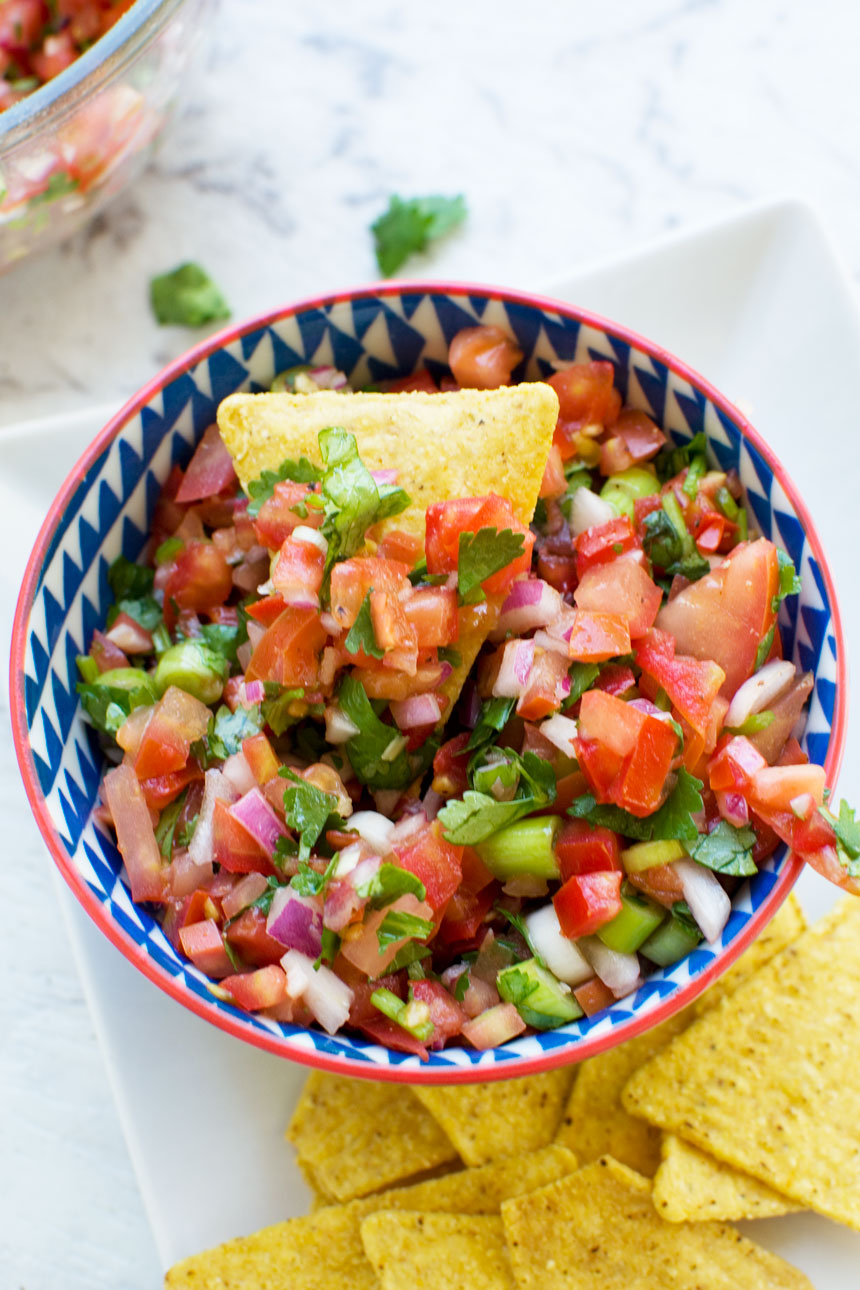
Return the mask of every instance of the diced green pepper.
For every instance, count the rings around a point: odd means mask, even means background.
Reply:
[[[666,910],[630,887],[621,890],[622,909],[613,919],[598,930],[597,935],[607,947],[620,953],[635,953],[659,926],[664,919]]]
[[[657,840],[653,841],[637,843],[621,852],[621,861],[627,873],[638,873],[653,867],[665,865],[681,858],[687,854],[679,841],[673,840]]]
[[[562,983],[547,969],[539,964],[535,957],[512,965],[499,973],[496,980],[497,989],[503,1001],[513,1003],[523,1020],[537,1029],[550,1029],[577,1019],[583,1015],[582,1010],[571,993],[570,988]]]
[[[224,657],[197,640],[187,639],[169,647],[160,656],[153,679],[160,695],[173,684],[207,705],[215,703],[221,696],[229,668],[227,661]]]
[[[79,673],[83,681],[91,684],[97,682],[99,675],[99,669],[94,659],[88,655],[78,655],[76,660]]]
[[[542,816],[523,819],[506,826],[475,846],[484,863],[495,877],[503,881],[524,875],[556,880],[560,878],[560,870],[554,847],[562,822],[559,816]]]

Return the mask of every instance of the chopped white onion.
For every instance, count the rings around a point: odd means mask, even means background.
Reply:
[[[380,759],[385,762],[394,762],[407,745],[408,741],[406,737],[402,735],[397,735],[392,738],[380,755]]]
[[[242,751],[229,755],[222,765],[222,773],[237,791],[240,796],[249,792],[256,786],[257,781]]]
[[[544,721],[539,727],[541,734],[563,753],[570,758],[576,757],[573,742],[577,734],[577,724],[575,720],[560,713],[555,713]]]
[[[549,968],[559,980],[571,986],[579,985],[593,975],[593,969],[577,944],[563,935],[554,905],[550,902],[526,916],[525,921],[532,947],[544,960]]]
[[[293,540],[315,546],[325,556],[328,551],[328,544],[327,540],[320,531],[309,526],[302,525],[298,525],[292,532],[291,536]]]
[[[492,689],[493,695],[497,697],[520,697],[524,692],[533,663],[535,646],[533,640],[512,640],[505,645],[498,675]]]
[[[539,630],[535,632],[533,639],[536,646],[550,652],[554,652],[559,654],[567,660],[569,657],[569,642],[557,635],[550,635],[548,631]]]
[[[197,823],[188,850],[189,854],[196,865],[202,866],[212,861],[213,819],[216,801],[221,800],[231,804],[239,798],[240,794],[220,770],[210,769],[205,772],[204,783],[204,791]]]
[[[337,861],[333,873],[334,879],[342,879],[349,875],[360,862],[366,853],[364,848],[358,843],[353,843],[339,851]]]
[[[673,866],[680,879],[685,900],[706,941],[710,943],[716,941],[724,929],[731,912],[730,899],[712,871],[690,859],[674,861]]]
[[[326,738],[329,743],[336,745],[345,743],[359,733],[359,728],[340,707],[330,705],[325,708]]]
[[[608,502],[586,487],[581,487],[575,491],[571,500],[570,515],[570,530],[575,537],[592,527],[606,523],[615,518],[615,512]]]
[[[389,839],[390,845],[393,848],[404,843],[408,839],[424,829],[428,821],[425,813],[421,810],[403,816],[396,824]],[[381,794],[377,794],[377,805],[379,804],[378,798]]]
[[[298,950],[291,949],[280,959],[287,976],[287,991],[294,1000],[303,1000],[323,1028],[330,1034],[335,1034],[347,1020],[353,999],[353,991],[330,969],[322,965],[315,969],[313,960]]]
[[[742,726],[749,717],[767,708],[795,678],[796,670],[793,663],[787,660],[775,659],[765,665],[739,687],[732,699],[725,718],[725,725],[732,728]]]
[[[631,992],[640,980],[640,967],[637,955],[623,953],[610,949],[596,935],[578,939],[577,944],[598,977],[612,992],[616,997],[621,997]]]
[[[362,810],[354,813],[350,818],[349,827],[354,830],[382,856],[388,854],[391,850],[391,837],[395,827],[394,822],[380,813],[369,810]]]

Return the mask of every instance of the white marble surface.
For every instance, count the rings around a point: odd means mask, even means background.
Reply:
[[[731,213],[753,198],[790,192],[814,201],[854,281],[860,280],[857,51],[860,11],[846,0],[822,0],[814,9],[785,0],[625,0],[609,5],[438,0],[432,7],[366,0],[348,6],[329,0],[221,0],[210,54],[195,82],[192,106],[140,184],[74,242],[0,280],[0,428],[39,415],[123,399],[193,338],[178,329],[157,329],[147,314],[148,277],[188,257],[204,263],[222,284],[238,318],[300,296],[370,279],[375,272],[367,226],[394,192],[465,192],[472,212],[466,227],[411,270],[424,274],[538,287],[590,260],[615,254],[676,226]],[[0,879],[5,939],[0,1014],[0,1288],[4,1290],[156,1290],[160,1274],[56,904],[48,864],[19,788],[9,741],[0,737],[0,805],[8,839]]]

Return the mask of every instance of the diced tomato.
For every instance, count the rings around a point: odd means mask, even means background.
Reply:
[[[396,600],[402,595],[408,595],[412,589],[408,579],[409,565],[397,561],[375,557],[361,557],[338,562],[334,565],[331,575],[331,612],[342,628],[352,628],[365,598],[371,590]]]
[[[622,438],[615,434],[599,444],[599,464],[601,474],[607,477],[620,473],[628,469],[634,464],[634,460]]]
[[[279,965],[270,965],[250,972],[231,975],[222,979],[222,987],[229,992],[238,1006],[246,1011],[252,1012],[284,1002],[287,997],[287,980],[285,971]]]
[[[321,623],[318,610],[312,608],[290,607],[285,610],[268,629],[254,651],[245,674],[246,682],[253,680],[273,681],[285,686],[312,688],[317,684],[319,673],[319,654],[327,639],[327,634]]]
[[[153,648],[153,642],[151,634],[126,612],[122,611],[115,618],[110,628],[106,634],[106,639],[111,641],[126,655],[151,652]]]
[[[807,794],[811,795],[816,806],[822,805],[825,785],[825,772],[823,767],[813,763],[763,767],[753,774],[749,795],[749,803],[756,813],[767,819],[779,811],[792,812],[792,801]]]
[[[203,772],[195,760],[181,769],[162,775],[142,780],[141,787],[148,806],[152,809],[160,811],[177,797],[190,784],[203,778]]]
[[[217,901],[207,889],[199,888],[192,892],[186,904],[181,920],[181,926],[188,926],[207,919],[212,919],[219,923],[222,916],[222,911]]]
[[[568,681],[568,660],[555,651],[536,649],[524,691],[517,701],[516,714],[527,721],[537,721],[559,710],[570,688]]]
[[[442,678],[442,665],[437,662],[419,663],[413,676],[381,666],[356,667],[353,674],[362,684],[369,698],[374,699],[401,700],[436,689]],[[376,661],[368,660],[369,664]]]
[[[560,418],[580,426],[589,424],[612,425],[618,417],[621,410],[621,396],[614,387],[614,368],[610,362],[594,361],[586,364],[577,364],[553,374],[548,381],[559,397]]]
[[[610,562],[639,544],[629,518],[625,515],[592,527],[579,534],[575,540],[577,571],[580,578],[592,566]]]
[[[227,941],[244,962],[252,966],[259,967],[279,962],[284,953],[284,946],[268,934],[266,927],[266,915],[258,908],[248,908],[241,912],[225,933]]]
[[[164,619],[169,631],[175,624],[178,610],[208,611],[222,604],[232,592],[232,575],[230,567],[217,547],[210,542],[195,541],[189,543],[175,558],[164,591]]]
[[[410,375],[389,381],[386,387],[386,392],[390,393],[409,392],[419,392],[434,393],[438,391],[438,387],[433,377],[425,367]]]
[[[212,424],[204,433],[192,457],[176,495],[177,502],[185,504],[210,498],[228,488],[237,479],[232,456],[224,444],[217,426]]]
[[[596,976],[581,985],[573,988],[573,995],[587,1017],[591,1017],[604,1010],[615,1002],[615,994]]]
[[[631,645],[629,629],[625,620],[614,613],[577,609],[575,615],[572,630],[568,639],[569,657],[574,660],[584,662],[602,662],[630,652]]]
[[[206,705],[176,686],[170,686],[157,704],[143,734],[134,761],[134,770],[139,780],[147,780],[183,770],[189,757],[191,744],[204,736],[208,728],[210,713]]]
[[[461,863],[462,873],[461,891],[476,893],[484,891],[489,885],[495,881],[493,874],[484,864],[476,850],[468,846],[464,846]]]
[[[463,848],[449,843],[444,837],[440,826],[435,823],[395,848],[400,866],[414,874],[425,885],[427,902],[435,912],[442,908],[458,888],[462,878],[461,867]]]
[[[722,668],[710,660],[675,654],[675,642],[667,632],[652,627],[635,645],[636,661],[639,667],[653,677],[665,691],[674,706],[696,731],[703,733],[708,729],[713,704],[725,681],[725,674]]]
[[[165,872],[148,807],[140,785],[131,767],[125,763],[108,771],[103,782],[104,800],[110,812],[117,837],[117,846],[122,856],[128,876],[134,901],[162,901],[165,897]]]
[[[636,685],[636,678],[631,668],[623,664],[609,664],[601,668],[600,672],[592,687],[601,690],[609,694],[620,697]]]
[[[455,379],[461,388],[492,389],[510,384],[511,372],[523,358],[523,353],[501,328],[493,326],[477,326],[461,330],[455,335],[449,347],[448,362]]]
[[[284,611],[287,607],[281,595],[270,595],[246,606],[246,612],[249,617],[267,627],[271,627],[276,620]]]
[[[707,517],[699,522],[695,528],[695,540],[699,551],[705,554],[714,554],[722,550],[726,550],[738,528],[719,512],[711,512]]]
[[[359,1029],[373,1041],[385,1047],[415,1055],[423,1061],[429,1061],[429,1054],[426,1046],[388,1018],[377,1011],[374,1017],[369,1016],[358,1024]]]
[[[574,743],[578,762],[596,795],[602,800],[612,802],[640,817],[650,814],[659,806],[667,776],[677,751],[677,735],[669,723],[599,690],[588,690],[581,700],[578,736]]]
[[[582,697],[580,708],[579,734],[582,739],[595,739],[621,759],[626,757],[634,748],[642,727],[645,714],[620,699],[598,690],[588,690]]]
[[[649,714],[645,719],[635,747],[627,760],[612,790],[612,795],[617,804],[640,818],[649,815],[661,805],[665,782],[678,748],[677,734],[669,723]]]
[[[593,826],[584,820],[570,819],[564,824],[555,844],[555,852],[559,862],[563,882],[573,875],[606,870],[621,870],[619,838],[613,831],[601,826]]]
[[[518,576],[528,572],[535,537],[529,529],[518,521],[509,502],[493,493],[484,498],[457,499],[431,504],[426,510],[426,555],[429,574],[452,573],[458,571],[459,541],[461,533],[476,533],[482,528],[495,528],[499,531],[509,530],[524,536],[524,553],[480,585],[488,596],[505,591]]]
[[[258,784],[263,785],[276,778],[280,770],[281,764],[266,735],[262,732],[244,739],[242,746],[242,751],[254,777]]]
[[[435,755],[433,763],[434,776],[433,781],[433,790],[446,797],[459,797],[468,788],[467,767],[473,753],[465,751],[471,734],[467,730],[444,743]]]
[[[662,499],[659,492],[642,498],[635,498],[634,503],[634,526],[638,535],[642,538],[644,520],[651,513],[662,508]]]
[[[414,567],[421,557],[423,552],[423,542],[417,534],[410,533],[399,530],[388,530],[382,537],[377,547],[376,555],[382,559],[391,560],[405,565],[410,569]]]
[[[681,878],[673,864],[652,867],[637,873],[628,874],[628,881],[637,889],[670,910],[674,904],[684,899],[684,890]]]
[[[219,800],[215,803],[212,840],[214,861],[229,873],[246,873],[255,872],[273,876],[276,872],[264,847],[235,817],[226,802]]]
[[[620,414],[613,427],[613,433],[621,439],[633,463],[639,464],[653,458],[666,443],[666,436],[649,416],[643,412],[632,408],[626,408]],[[655,478],[655,490],[658,485]]]
[[[562,593],[570,592],[577,586],[576,555],[568,542],[566,551],[555,550],[552,543],[542,543],[537,554],[537,570],[538,576]]]
[[[557,780],[556,795],[555,802],[543,812],[538,813],[555,814],[566,811],[575,799],[581,796],[589,790],[589,786],[585,776],[580,770],[576,770]]]
[[[414,630],[419,650],[447,646],[457,640],[459,627],[457,596],[455,588],[441,587],[418,587],[403,602],[403,608],[407,621]]]
[[[313,602],[318,603],[318,594],[322,585],[326,559],[324,552],[313,543],[299,540],[291,536],[282,543],[271,574],[271,580],[276,592],[284,598],[287,603],[302,604]]]
[[[591,566],[582,576],[574,594],[574,602],[580,609],[613,613],[626,620],[631,641],[644,635],[653,624],[662,603],[662,593],[641,565],[633,559],[617,559],[612,562]]]
[[[432,1047],[440,1046],[446,1041],[461,1033],[462,1027],[469,1019],[463,1008],[441,983],[427,979],[418,979],[411,984],[412,994],[415,999],[428,1005],[434,1029],[431,1039]]]
[[[219,980],[232,974],[234,969],[223,943],[222,935],[217,923],[212,918],[180,928],[179,939],[183,951],[196,967],[207,976]]]
[[[725,674],[721,692],[731,699],[741,683],[752,674],[759,645],[775,621],[773,601],[778,589],[778,562],[775,545],[763,538],[736,547],[719,566],[681,591],[660,610],[656,626],[673,636],[678,653],[715,662]]]
[[[271,550],[277,550],[297,526],[302,525],[317,528],[322,524],[324,516],[323,509],[306,503],[312,491],[310,485],[286,481],[282,481],[275,485],[272,496],[262,504],[254,522],[254,526],[259,543]]]
[[[622,871],[601,871],[574,875],[565,881],[553,897],[553,903],[563,935],[573,939],[592,934],[622,911],[621,893]]]
[[[474,940],[484,923],[486,916],[492,907],[499,890],[498,885],[493,883],[491,878],[490,883],[479,892],[459,890],[449,899],[440,928],[439,937],[446,945],[460,945]]]
[[[553,443],[548,456],[540,489],[539,496],[545,499],[551,499],[563,496],[567,488],[567,481],[565,476],[561,453],[558,447]]]
[[[767,766],[766,760],[750,741],[742,736],[724,736],[708,764],[708,774],[710,786],[713,791],[736,791],[748,797],[754,775]]]
[[[89,652],[90,657],[95,661],[100,673],[106,672],[118,668],[124,668],[129,666],[129,659],[120,647],[112,641],[97,628],[93,633],[93,637]]]

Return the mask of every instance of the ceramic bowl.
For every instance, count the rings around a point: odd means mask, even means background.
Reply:
[[[786,655],[816,678],[802,743],[811,760],[825,765],[831,783],[838,767],[845,727],[844,647],[830,573],[801,496],[769,449],[729,401],[680,361],[624,328],[555,301],[493,288],[418,283],[374,286],[296,304],[213,337],[173,364],[135,396],[95,439],[56,498],[30,558],[15,617],[11,671],[14,737],[30,803],[51,853],[72,891],[105,935],[149,979],[196,1014],[231,1034],[281,1056],[339,1073],[411,1082],[452,1083],[520,1076],[589,1057],[664,1020],[692,1000],[729,966],[775,913],[798,877],[802,865],[781,848],[735,894],[731,916],[718,942],[701,945],[685,959],[648,977],[639,989],[601,1014],[482,1053],[463,1046],[434,1052],[427,1063],[357,1038],[303,1029],[247,1014],[211,995],[206,978],[174,951],[148,907],[135,907],[121,876],[121,861],[113,842],[91,817],[103,768],[95,733],[83,720],[76,696],[76,655],[85,651],[93,629],[103,623],[111,598],[106,573],[116,555],[139,556],[160,490],[174,462],[185,465],[223,397],[237,390],[265,390],[279,371],[300,363],[336,365],[358,386],[425,367],[443,371],[449,342],[459,329],[479,323],[497,324],[515,337],[525,357],[514,379],[546,376],[556,361],[610,360],[624,401],[650,413],[679,444],[703,430],[716,465],[737,470],[761,533],[787,549],[802,578],[802,592],[781,605],[780,627]]]
[[[141,171],[176,108],[180,87],[212,6],[212,0],[138,0],[109,31],[58,76],[0,114],[0,271],[74,233]]]

